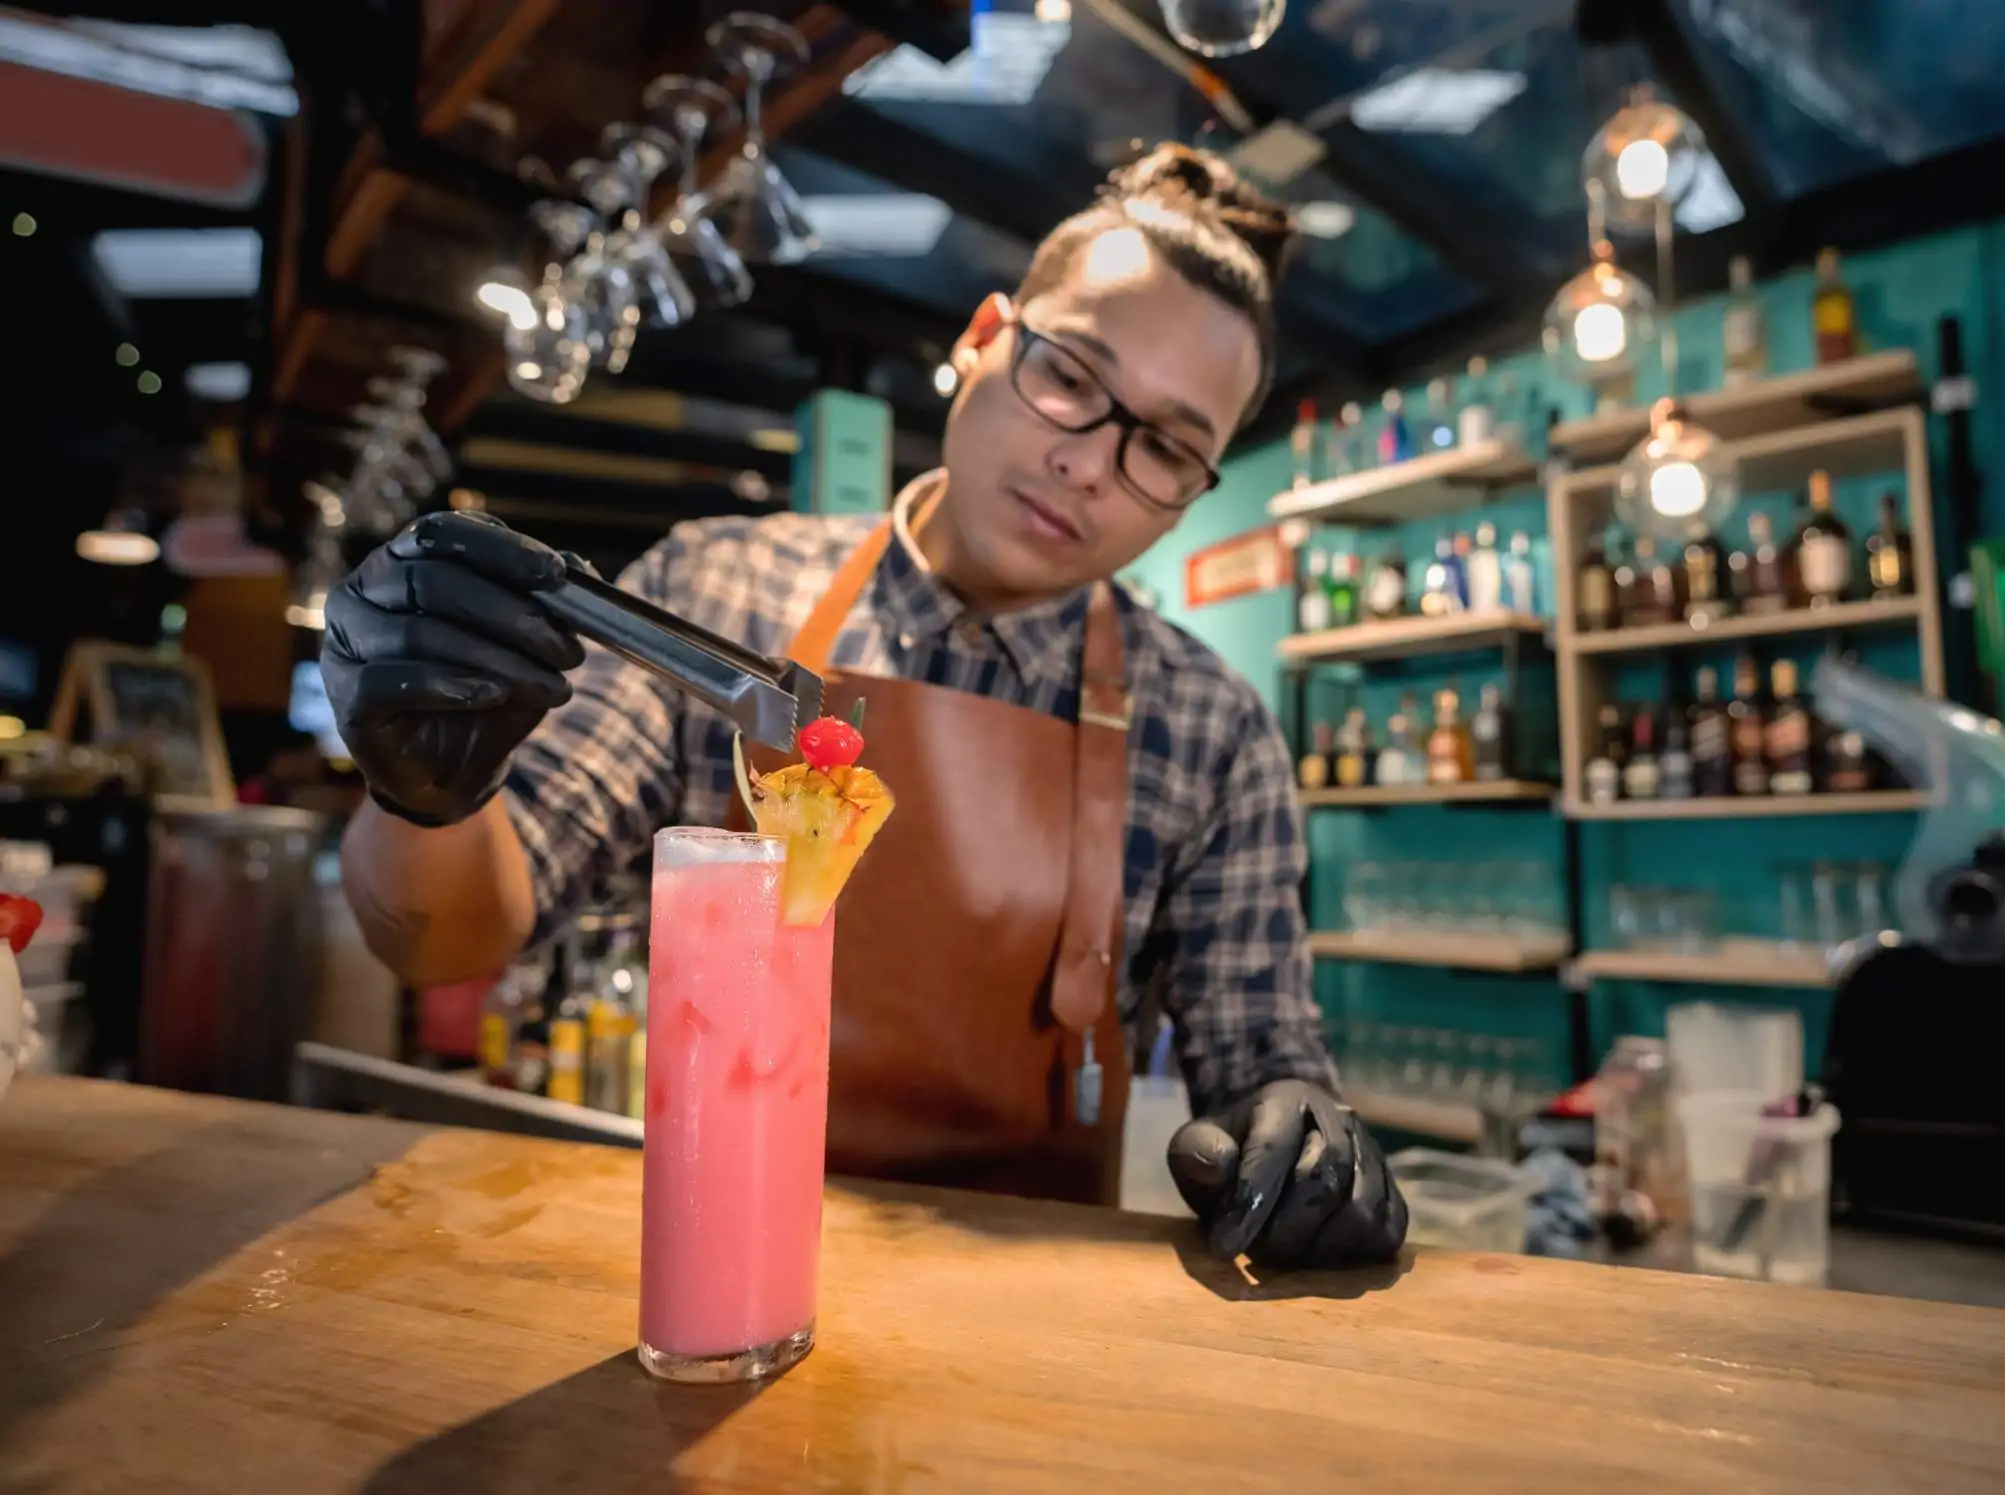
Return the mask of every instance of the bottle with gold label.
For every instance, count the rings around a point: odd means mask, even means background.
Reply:
[[[1838,250],[1827,248],[1819,252],[1816,263],[1816,283],[1812,306],[1817,362],[1822,365],[1854,358],[1859,352],[1856,305],[1852,291],[1840,277]]]
[[[1315,791],[1329,787],[1331,779],[1332,731],[1327,722],[1316,722],[1312,728],[1312,741],[1310,750],[1301,757],[1298,766],[1298,783],[1304,791]]]
[[[549,1024],[549,1069],[545,1093],[550,1100],[582,1105],[584,1100],[587,1029],[587,1000],[584,993],[574,990],[565,996]]]
[[[1434,724],[1427,741],[1427,781],[1434,784],[1457,784],[1471,781],[1474,777],[1474,757],[1473,744],[1468,728],[1462,721],[1459,692],[1451,685],[1436,692]]]
[[[1807,505],[1794,542],[1795,569],[1806,602],[1814,608],[1844,602],[1851,586],[1852,546],[1850,530],[1833,511],[1832,483],[1828,473],[1819,469],[1810,475],[1806,498]]]
[[[1814,789],[1813,769],[1816,745],[1814,723],[1806,706],[1797,694],[1797,667],[1793,660],[1781,659],[1774,661],[1771,671],[1772,705],[1767,722],[1765,740],[1769,793],[1776,795],[1808,794]]]
[[[1879,529],[1866,540],[1866,551],[1868,579],[1873,600],[1887,600],[1909,595],[1913,591],[1911,539],[1900,521],[1899,505],[1895,494],[1888,492],[1880,500],[1881,523]]]
[[[1363,707],[1353,707],[1347,713],[1344,723],[1337,733],[1334,773],[1335,783],[1344,789],[1367,786],[1372,780],[1372,743],[1369,723]]]
[[[1742,654],[1736,662],[1733,697],[1727,707],[1735,793],[1744,797],[1769,793],[1769,772],[1766,754],[1767,713],[1761,697],[1758,665],[1752,655]]]
[[[1682,553],[1685,600],[1684,617],[1695,627],[1704,628],[1732,614],[1736,605],[1728,590],[1728,576],[1724,551],[1715,538],[1708,535],[1687,541]]]
[[[514,973],[508,972],[499,977],[483,998],[478,1034],[478,1055],[485,1082],[494,1087],[512,1089],[515,1085],[514,1054],[516,1030],[523,1016],[523,996],[520,984]]]

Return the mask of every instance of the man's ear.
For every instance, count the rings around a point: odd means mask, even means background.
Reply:
[[[1001,293],[991,293],[978,306],[965,329],[955,343],[950,360],[952,367],[964,379],[970,374],[981,354],[1014,318],[1015,310],[1009,298]]]

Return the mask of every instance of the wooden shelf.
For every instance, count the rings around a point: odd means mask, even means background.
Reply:
[[[1436,804],[1539,802],[1551,800],[1557,790],[1550,784],[1511,779],[1451,784],[1408,784],[1301,791],[1301,800],[1306,808],[1365,808]]]
[[[1922,385],[1914,356],[1909,350],[1896,350],[1756,381],[1741,387],[1695,395],[1684,401],[1693,418],[1725,439],[1737,442],[1871,408],[1912,402],[1921,395]],[[1549,435],[1550,445],[1580,466],[1618,461],[1649,431],[1646,409],[1627,409],[1556,425]]]
[[[1468,612],[1439,617],[1418,616],[1367,622],[1283,638],[1278,651],[1283,659],[1296,662],[1362,660],[1410,657],[1498,646],[1511,635],[1543,638],[1546,625],[1541,618],[1513,612]]]
[[[1344,1099],[1369,1125],[1471,1144],[1478,1142],[1481,1131],[1481,1113],[1473,1104],[1345,1086]]]
[[[1747,985],[1819,989],[1833,984],[1829,964],[1822,951],[1785,945],[1774,940],[1736,939],[1724,941],[1711,951],[1690,953],[1668,950],[1598,950],[1583,953],[1567,966],[1571,981],[1620,979],[1708,984]]]
[[[1686,623],[1624,627],[1603,632],[1577,633],[1563,641],[1563,647],[1582,655],[1600,655],[1696,646],[1721,641],[1773,637],[1802,633],[1914,626],[1922,616],[1923,606],[1918,598],[1905,597],[1882,601],[1864,600],[1763,615],[1735,615],[1701,627]]]
[[[1501,972],[1534,972],[1556,969],[1569,951],[1566,936],[1522,937],[1441,931],[1386,931],[1311,931],[1308,936],[1308,949],[1315,958],[1358,960]]]
[[[1727,444],[1738,463],[1740,488],[1747,495],[1801,489],[1812,471],[1823,470],[1838,479],[1897,472],[1905,467],[1910,423],[1904,408],[1788,429]],[[1620,466],[1603,465],[1568,473],[1562,480],[1565,490],[1575,498],[1612,499],[1620,482]]]
[[[1563,812],[1567,819],[1625,821],[1690,819],[1694,820],[1905,812],[1926,809],[1931,799],[1925,791],[1883,790],[1870,792],[1729,798],[1697,798],[1681,800],[1621,800],[1604,805],[1568,801]]]
[[[1528,484],[1538,479],[1537,464],[1516,446],[1493,441],[1428,454],[1313,484],[1272,498],[1267,507],[1272,518],[1355,525],[1390,524],[1463,512],[1477,506],[1489,490]]]

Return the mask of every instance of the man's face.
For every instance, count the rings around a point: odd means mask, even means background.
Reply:
[[[1001,298],[990,299],[956,347],[955,362],[963,381],[947,425],[944,447],[950,498],[933,522],[952,526],[955,551],[975,587],[988,597],[1029,599],[1057,594],[1119,572],[1175,525],[1179,514],[1152,505],[1130,490],[1116,465],[1123,432],[1114,421],[1076,435],[1056,428],[1025,403],[1012,386],[1011,361],[1022,334]],[[1132,228],[1114,228],[1081,247],[1061,283],[1016,309],[1015,321],[1074,354],[1122,405],[1215,466],[1259,384],[1259,344],[1252,322],[1224,302],[1187,282]]]

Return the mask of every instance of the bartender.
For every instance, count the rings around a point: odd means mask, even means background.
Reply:
[[[619,579],[648,601],[752,648],[830,674],[830,700],[867,699],[868,758],[901,806],[842,899],[835,979],[828,1148],[831,1170],[1112,1203],[1131,1053],[1166,1015],[1194,1110],[1170,1145],[1170,1169],[1218,1253],[1274,1267],[1387,1261],[1402,1245],[1408,1213],[1379,1147],[1346,1104],[1320,1030],[1299,894],[1306,856],[1287,745],[1255,689],[1207,648],[1111,584],[1218,482],[1217,462],[1274,377],[1276,284],[1293,223],[1215,156],[1168,144],[1114,175],[1099,200],[1046,238],[1015,294],[982,303],[951,354],[961,382],[944,433],[942,468],[911,483],[884,518],[785,513],[680,524]],[[438,984],[495,970],[558,929],[602,875],[630,863],[664,824],[725,824],[735,804],[731,723],[635,666],[583,646],[533,601],[563,565],[550,549],[475,514],[429,514],[367,558],[327,600],[323,668],[341,734],[372,793],[344,838],[344,882],[370,946],[409,983]]]

